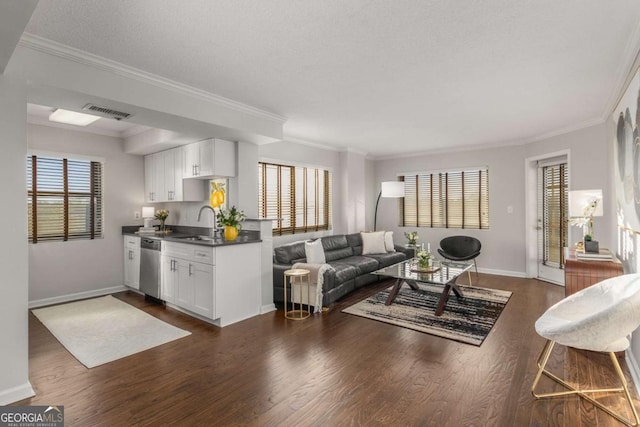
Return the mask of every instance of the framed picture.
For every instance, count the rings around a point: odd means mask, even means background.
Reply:
[[[227,178],[221,178],[219,179],[214,179],[209,181],[209,203],[212,208],[222,210],[227,209],[228,205],[228,193],[229,183]]]
[[[640,135],[638,129],[640,118],[640,71],[636,71],[630,83],[612,114],[613,123],[614,171],[614,178],[616,197],[616,205],[618,224],[618,249],[617,254],[624,266],[625,272],[635,272],[640,271],[640,258],[636,252],[640,242]]]

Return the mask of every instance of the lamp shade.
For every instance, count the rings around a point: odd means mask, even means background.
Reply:
[[[388,181],[381,183],[381,197],[386,198],[397,198],[404,197],[404,182],[398,181]]]
[[[569,209],[569,217],[574,217],[603,216],[603,205],[602,201],[603,195],[601,188],[594,190],[583,190],[569,191],[568,195]],[[596,200],[597,202],[595,210],[591,213],[590,207]]]
[[[154,218],[155,214],[155,210],[154,207],[142,207],[142,217],[145,218]]]

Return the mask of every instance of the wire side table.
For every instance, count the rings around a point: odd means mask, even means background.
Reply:
[[[293,320],[302,320],[308,318],[311,313],[310,308],[311,304],[310,295],[310,271],[305,269],[291,269],[284,272],[284,314],[285,318]],[[303,286],[306,286],[307,290],[307,310],[303,310]],[[289,283],[291,290],[291,310],[288,310],[287,283]],[[297,302],[295,288],[297,287],[299,291],[299,298]],[[295,308],[298,303],[299,309]]]

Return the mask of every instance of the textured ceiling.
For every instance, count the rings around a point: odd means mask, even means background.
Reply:
[[[470,1],[306,0],[295,1],[161,0],[110,1],[98,0],[40,1],[27,28],[27,32],[287,117],[285,136],[380,155],[516,142],[601,120],[628,64],[629,49],[640,19],[640,2],[633,0],[602,1],[566,0],[520,1],[506,0]]]

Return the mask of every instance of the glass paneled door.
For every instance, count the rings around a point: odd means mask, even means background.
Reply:
[[[567,245],[568,224],[567,220],[568,204],[568,165],[566,160],[544,161],[539,164],[538,173],[538,279],[560,284],[564,284],[564,249]]]

